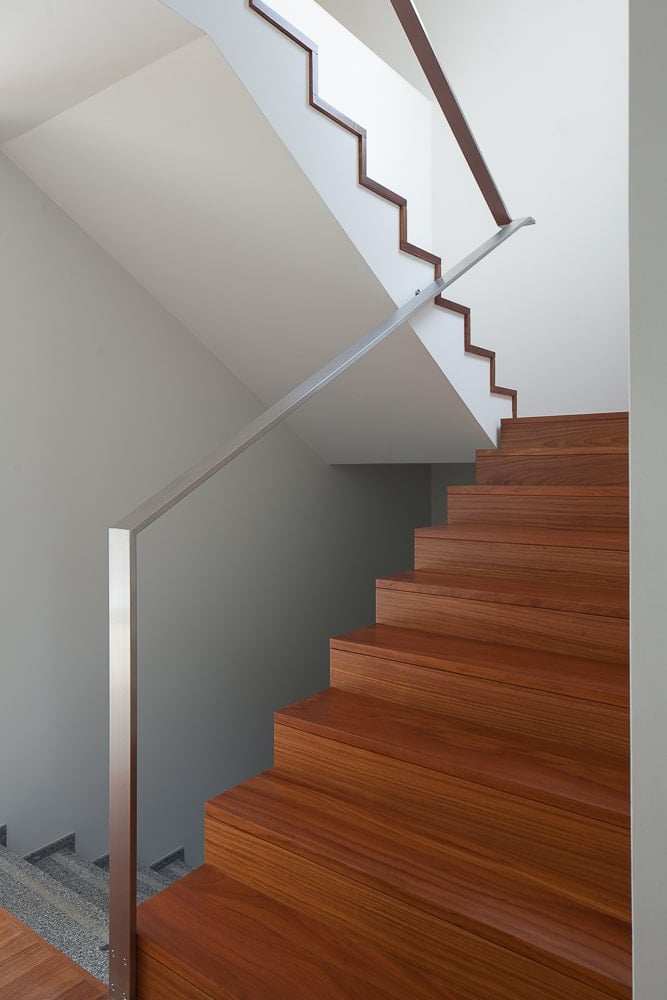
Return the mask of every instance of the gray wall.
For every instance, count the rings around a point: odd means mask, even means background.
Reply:
[[[3,284],[0,445],[4,536],[0,634],[2,693],[0,704],[0,821],[8,824],[9,845],[23,854],[74,829],[81,854],[93,858],[107,848],[107,628],[106,527],[258,413],[258,401],[200,344],[5,158],[0,156],[0,262]],[[412,527],[430,521],[430,471],[428,467],[328,468],[285,428],[277,431],[141,537],[139,549],[140,683],[140,854],[149,862],[183,842],[193,863],[199,859],[203,799],[271,763],[271,711],[326,684],[327,636],[373,620],[373,577],[411,565]]]
[[[667,703],[667,670],[665,666],[667,591],[667,534],[665,523],[667,476],[665,464],[665,384],[667,368],[667,326],[664,285],[667,220],[667,134],[665,129],[667,17],[665,0],[630,0],[630,208],[631,406],[631,657],[634,940],[635,1000],[662,1000],[667,990],[667,951],[664,946],[667,923],[667,733],[665,714]]]

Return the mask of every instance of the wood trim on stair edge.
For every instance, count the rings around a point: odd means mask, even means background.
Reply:
[[[316,43],[275,11],[262,0],[247,0],[250,8],[304,50],[308,57],[308,97],[309,105],[356,137],[358,141],[358,181],[361,186],[371,191],[397,207],[399,211],[399,250],[433,265],[435,279],[442,276],[442,259],[426,250],[411,243],[407,240],[408,222],[408,200],[367,175],[367,130],[320,97],[318,89],[318,67],[319,51]],[[517,417],[517,390],[498,386],[495,381],[495,352],[473,345],[470,336],[470,308],[445,299],[439,294],[434,301],[437,306],[458,313],[464,317],[464,352],[486,358],[489,362],[491,394],[510,397],[512,405],[512,418]]]

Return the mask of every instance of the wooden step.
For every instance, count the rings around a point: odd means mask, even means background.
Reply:
[[[562,741],[567,745],[625,756],[629,751],[628,664],[588,660],[503,645],[377,624],[331,639],[331,685],[342,690],[383,698],[398,704],[442,714],[452,718],[505,729],[509,733]]]
[[[573,415],[537,416],[501,420],[501,447],[517,449],[590,447],[603,448],[610,446],[628,449],[628,412],[612,412]]]
[[[630,916],[629,827],[629,779],[627,761],[509,734],[330,688],[276,714],[275,767],[304,783],[392,808],[395,823],[414,825],[426,836],[484,854],[489,850],[505,856],[505,862],[577,900],[626,920]]]
[[[585,588],[573,583],[552,583],[477,577],[418,571],[378,579],[376,593],[376,618],[379,623],[508,644],[587,658],[625,663],[628,655],[628,598],[625,588]]]
[[[476,483],[480,485],[531,485],[628,486],[628,449],[610,446],[606,448],[559,448],[529,450],[504,448],[500,450],[479,450],[476,454]]]
[[[474,524],[425,527],[415,530],[415,570],[435,571],[445,569],[449,572],[488,574],[489,570],[506,578],[527,578],[548,581],[557,577],[577,580],[577,584],[589,586],[626,583],[628,575],[628,532],[594,529],[554,528]]]
[[[269,771],[206,804],[206,861],[285,903],[354,934],[360,931],[381,948],[445,980],[457,994],[491,1000],[578,999],[599,996],[630,997],[629,926],[626,922],[608,916],[497,867],[491,854],[486,858],[449,847],[396,824],[393,811],[347,797],[327,795],[283,778]]]
[[[628,530],[629,517],[628,488],[620,486],[595,487],[585,486],[556,487],[544,486],[477,486],[448,487],[447,518],[450,525],[464,524],[468,522],[559,527],[597,528],[607,530]]]
[[[367,1000],[371,997],[457,1000],[443,982],[381,951],[356,932],[354,938],[312,917],[282,904],[210,866],[201,867],[142,905],[138,911],[138,996],[145,1000],[203,1000],[208,997],[217,1000],[320,1000]]]
[[[108,988],[78,965],[5,910],[0,907],[0,996],[5,1000],[105,1000],[108,996]]]

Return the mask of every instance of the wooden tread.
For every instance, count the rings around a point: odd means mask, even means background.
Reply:
[[[392,809],[395,825],[414,825],[424,836],[478,852],[564,893],[621,919],[629,919],[629,795],[627,770],[622,759],[519,737],[370,698],[330,689],[275,714],[275,769],[302,783]]]
[[[266,896],[210,866],[202,866],[142,905],[138,911],[138,995],[183,1000],[187,998],[223,1000],[300,1000],[367,1000],[371,997],[457,1000],[445,983],[386,954],[357,934],[352,938],[341,931]]]
[[[501,789],[518,796],[546,803],[628,829],[629,823],[629,777],[619,758],[596,754],[588,754],[545,741],[538,741],[385,701],[329,688],[276,713],[276,724],[320,735],[478,784]]]
[[[540,581],[538,586],[522,580],[440,573],[410,572],[379,579],[376,590],[376,620],[381,623],[486,640],[590,658],[626,662],[628,642],[628,599],[625,588],[592,588]]]
[[[407,960],[416,959],[427,973],[450,975],[454,991],[462,991],[452,956],[484,965],[499,948],[513,950],[517,967],[512,993],[489,990],[488,997],[531,995],[516,991],[520,977],[529,975],[534,962],[541,968],[540,996],[551,996],[546,968],[573,981],[560,984],[561,996],[580,997],[577,985],[621,998],[629,997],[629,924],[565,898],[545,887],[493,867],[493,863],[427,838],[412,829],[397,828],[393,811],[347,798],[325,795],[268,771],[206,804],[207,861],[291,906],[297,898],[300,908],[318,916],[332,909],[339,926],[353,933],[363,925],[380,946]]]
[[[608,661],[599,661],[543,652],[538,655],[524,648],[399,627],[378,623],[330,639],[330,649],[381,657],[426,667],[436,671],[449,671],[532,689],[608,704],[627,709],[629,702],[627,665]]]
[[[627,486],[582,486],[478,485],[448,487],[447,515],[450,526],[467,522],[558,527],[599,528],[628,530],[629,518],[629,500]]]
[[[501,435],[500,440],[502,448],[551,448],[586,447],[605,448],[610,446],[623,448],[627,453],[628,443],[628,412],[611,412],[571,415],[537,416],[501,420]]]
[[[557,741],[571,746],[620,755],[627,761],[629,747],[628,664],[589,660],[457,637],[377,624],[331,640],[330,682],[334,687],[354,693],[379,697],[404,705],[506,730],[511,733]]]
[[[539,485],[581,485],[598,486],[613,485],[628,486],[628,449],[619,446],[609,446],[605,448],[582,448],[516,449],[504,447],[500,450],[479,450],[476,454],[476,484]]]
[[[595,586],[609,583],[626,585],[628,576],[628,530],[585,529],[568,527],[551,528],[467,523],[419,528],[415,532],[415,570],[444,570],[451,572],[493,574],[532,580],[576,579],[579,585]]]

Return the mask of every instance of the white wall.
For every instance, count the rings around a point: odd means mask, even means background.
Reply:
[[[406,86],[406,80],[318,4],[309,0],[272,0],[272,8],[311,39],[318,47],[318,89],[321,97],[367,130],[374,140],[367,145],[367,171],[369,176],[407,198],[410,206],[408,240],[427,250],[433,250],[432,117],[430,103],[416,88]]]
[[[658,1000],[666,995],[667,971],[665,932],[667,925],[667,803],[665,707],[667,703],[667,671],[665,667],[667,588],[667,533],[665,529],[665,492],[667,484],[664,456],[665,418],[665,373],[667,369],[667,326],[664,289],[666,256],[664,238],[667,227],[667,200],[664,193],[667,174],[667,137],[664,126],[667,67],[664,56],[667,39],[667,8],[661,0],[630,0],[630,279],[631,331],[631,649],[634,958],[635,964],[635,1000]]]
[[[3,322],[0,433],[4,538],[0,634],[2,693],[0,700],[0,821],[8,823],[9,845],[23,854],[74,829],[81,854],[92,858],[107,847],[107,683],[106,528],[257,413],[258,401],[197,341],[4,157],[0,157],[0,188],[3,193],[0,259],[3,277]],[[140,747],[141,855],[151,861],[183,842],[191,860],[197,860],[204,799],[271,762],[271,710],[325,684],[328,635],[373,620],[373,577],[410,564],[412,526],[429,521],[429,470],[425,467],[329,468],[283,428],[153,527],[140,539]]]
[[[473,340],[498,351],[497,374],[499,383],[519,387],[519,414],[610,410],[627,408],[627,0],[569,0],[556,4],[526,0],[472,0],[464,5],[450,0],[418,0],[418,10],[512,216],[534,215],[537,226],[520,234],[451,289],[451,295],[473,307]],[[493,230],[493,221],[437,108],[434,135],[434,246],[447,262],[454,263]],[[381,0],[322,0],[323,5],[418,87],[428,87],[389,4]]]

